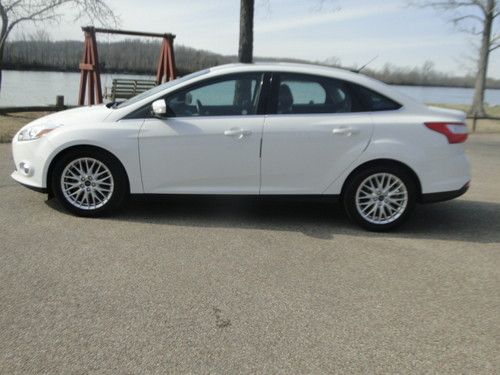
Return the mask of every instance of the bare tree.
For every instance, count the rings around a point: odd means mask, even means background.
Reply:
[[[238,61],[242,63],[251,63],[253,60],[253,30],[254,14],[254,10],[255,0],[241,0],[240,7],[240,27],[239,42]]]
[[[255,0],[240,0],[240,27],[239,40],[238,61],[242,63],[249,63],[253,62],[253,34],[254,16]],[[313,3],[315,6],[313,10],[318,12],[323,10],[327,4],[336,3],[336,0],[316,0]],[[270,10],[270,5],[269,0],[260,0],[261,5],[266,6],[268,11]],[[339,10],[338,6],[335,10]]]
[[[0,17],[1,21],[0,36],[0,87],[2,79],[3,55],[7,38],[15,27],[22,23],[38,23],[56,21],[61,17],[61,10],[65,7],[76,13],[76,20],[85,16],[95,23],[104,24],[110,23],[116,25],[118,19],[105,0],[0,0]]]
[[[500,32],[495,32],[494,28],[496,19],[498,21],[500,14],[500,0],[426,0],[418,1],[412,1],[413,4],[423,6],[432,7],[436,9],[455,13],[452,17],[453,22],[459,30],[478,36],[481,35],[481,43],[477,60],[477,73],[475,83],[475,90],[473,102],[470,111],[471,114],[479,117],[486,115],[484,108],[484,97],[490,53],[499,48],[500,48]]]

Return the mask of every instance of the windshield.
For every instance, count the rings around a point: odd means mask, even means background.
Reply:
[[[171,81],[166,82],[153,88],[135,96],[118,104],[113,108],[122,108],[131,105],[151,96],[156,94],[166,89],[174,86],[191,79],[205,74],[209,72],[209,68],[204,70],[198,71],[176,79]]]

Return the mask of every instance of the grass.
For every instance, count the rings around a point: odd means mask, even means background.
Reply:
[[[470,107],[469,105],[447,104],[428,104],[431,105],[445,108],[454,109],[455,109],[463,111],[467,113],[469,111]],[[498,106],[489,106],[485,107],[487,114],[488,115],[494,117],[500,117],[500,105],[496,105]]]
[[[477,120],[476,127],[476,133],[491,133],[500,132],[500,120]],[[454,109],[463,111],[467,113],[471,107],[467,105],[439,104],[430,104],[430,105],[443,108]],[[487,115],[494,117],[500,117],[500,105],[495,106],[489,106],[485,108]],[[472,124],[473,122],[470,118],[466,121],[470,131],[472,131]]]
[[[0,115],[0,143],[8,143],[20,128],[35,119],[47,114],[47,112],[24,112],[20,113],[16,113],[12,114]],[[500,120],[478,120],[477,125],[476,132],[485,133],[500,132]],[[461,110],[467,112],[469,108],[467,105],[434,104],[433,104],[431,105],[445,108]],[[500,117],[500,106],[486,107],[487,114],[494,117]],[[470,129],[472,130],[472,120],[468,120],[467,122]]]
[[[0,115],[0,143],[6,143],[10,142],[19,129],[28,123],[38,118],[47,114],[47,112],[23,112],[19,113],[15,113],[11,114]]]

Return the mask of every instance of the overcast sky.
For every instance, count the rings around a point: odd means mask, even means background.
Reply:
[[[433,61],[437,70],[458,74],[465,74],[473,68],[474,47],[475,39],[456,30],[449,21],[450,16],[431,9],[419,9],[408,7],[406,0],[347,0],[327,1],[321,10],[317,9],[318,0],[256,0],[254,52],[255,56],[290,57],[318,61],[322,61],[334,57],[340,59],[342,65],[349,66],[361,65],[378,56],[369,67],[380,68],[388,63],[398,66],[420,66],[427,60]],[[237,54],[238,44],[239,0],[107,0],[122,20],[120,28],[158,32],[171,32],[177,35],[175,42],[184,45],[208,50],[223,54]],[[84,21],[73,22],[70,9],[66,9],[67,16],[61,19],[61,23],[44,27],[54,39],[82,39],[83,35],[79,27]],[[489,76],[500,79],[500,49],[491,54]],[[30,34],[36,29],[32,26],[24,25],[16,31]],[[118,40],[118,36],[99,35],[99,41]]]

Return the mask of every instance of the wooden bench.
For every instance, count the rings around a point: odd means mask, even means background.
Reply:
[[[113,79],[111,88],[109,94],[107,88],[106,90],[105,97],[113,101],[117,99],[128,99],[134,96],[150,89],[156,86],[156,81],[151,80],[129,79],[120,79]]]

